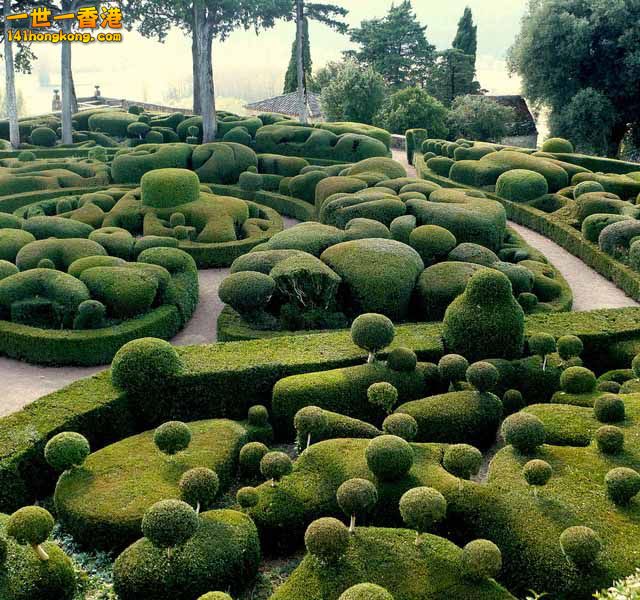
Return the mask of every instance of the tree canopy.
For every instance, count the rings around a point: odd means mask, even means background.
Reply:
[[[474,68],[477,51],[477,26],[474,24],[472,10],[468,7],[466,7],[463,14],[458,23],[457,32],[452,44],[453,48],[461,51],[467,55],[472,55],[474,58]]]
[[[478,93],[479,85],[475,80],[475,70],[474,63],[476,58],[472,55],[466,54],[460,50],[453,48],[439,53],[433,68],[431,77],[428,87],[429,91],[444,104],[449,106],[457,96]]]
[[[448,120],[451,135],[454,139],[460,137],[473,140],[492,142],[498,142],[509,134],[509,126],[515,121],[515,113],[513,109],[499,104],[494,100],[485,96],[475,95],[465,95],[455,99],[452,104]]]
[[[423,89],[416,87],[411,87],[399,91],[389,96],[374,119],[375,124],[397,134],[404,134],[406,130],[417,128],[426,129],[430,137],[443,138],[449,133],[445,122],[448,110],[436,99],[431,96]]]

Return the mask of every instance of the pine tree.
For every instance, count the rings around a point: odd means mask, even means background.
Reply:
[[[475,67],[477,52],[477,27],[473,21],[473,15],[470,8],[466,7],[462,16],[459,21],[456,35],[452,44],[452,48],[462,51],[464,54],[473,56],[473,63]]]
[[[315,91],[312,81],[312,62],[310,48],[308,19],[305,17],[303,28],[303,53],[304,75],[306,82],[306,89],[310,91]],[[286,72],[283,92],[284,94],[296,92],[298,87],[297,76],[297,50],[295,39],[292,46],[291,58]]]

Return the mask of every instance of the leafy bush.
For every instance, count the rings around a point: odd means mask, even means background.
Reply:
[[[417,365],[417,357],[414,351],[408,348],[402,347],[392,349],[387,356],[387,367],[395,371],[404,372],[410,372],[415,370]]]
[[[36,506],[28,506],[18,510],[11,515],[6,525],[6,530],[7,536],[15,539],[19,544],[30,544],[40,559],[46,562],[50,558],[41,545],[49,538],[53,530],[54,524],[54,520],[52,516],[46,509]]]
[[[612,455],[619,454],[622,452],[624,445],[624,432],[618,427],[610,425],[605,425],[597,430],[595,434],[595,438],[598,449],[605,454]]]
[[[515,120],[514,110],[500,104],[488,97],[477,95],[463,95],[454,99],[448,117],[448,124],[451,133],[455,136],[473,140],[492,142],[500,142],[509,133],[509,127]],[[460,159],[456,155],[456,161]]]
[[[501,197],[516,202],[528,202],[549,193],[547,181],[544,176],[536,172],[520,169],[514,169],[502,174],[497,180],[496,189],[496,194]]]
[[[418,431],[418,425],[416,420],[411,415],[403,413],[395,413],[387,416],[383,422],[383,430],[386,434],[399,437],[410,442],[415,439]]]
[[[416,530],[417,534],[428,532],[434,525],[445,518],[447,509],[447,502],[443,495],[436,489],[428,487],[416,487],[408,491],[401,497],[399,506],[401,515],[404,522],[410,529]]]
[[[391,413],[398,400],[398,390],[391,384],[387,382],[379,382],[371,385],[367,391],[367,398],[370,404],[380,408],[387,414]]]
[[[553,474],[553,469],[549,463],[543,460],[535,459],[527,462],[523,467],[523,475],[527,483],[531,486],[545,486]]]
[[[367,447],[365,453],[367,464],[372,473],[378,478],[383,481],[392,481],[400,479],[406,475],[413,465],[414,455],[413,450],[407,441],[396,436],[390,435],[383,435],[372,440]]]
[[[165,168],[151,171],[143,175],[141,179],[141,191],[142,203],[147,206],[160,209],[169,208],[196,201],[200,196],[200,182],[195,172],[185,169]]]
[[[616,423],[625,420],[625,402],[618,396],[608,394],[596,398],[594,405],[594,414],[597,420],[602,423]]]
[[[240,448],[239,459],[239,465],[241,474],[245,477],[250,478],[256,478],[260,473],[260,463],[262,459],[269,451],[268,447],[264,444],[260,442],[249,442]]]
[[[478,473],[482,464],[483,457],[481,452],[476,448],[468,444],[455,444],[448,447],[445,451],[443,457],[443,465],[446,470],[460,479],[469,479]]]
[[[219,479],[215,471],[204,467],[198,467],[189,470],[184,473],[180,479],[179,484],[182,499],[196,509],[199,514],[201,508],[206,509],[212,505],[218,492],[220,485]]]
[[[578,567],[588,567],[594,563],[602,548],[602,543],[598,535],[590,528],[583,526],[573,526],[564,530],[560,537],[560,544],[562,551],[568,559]]]
[[[457,243],[455,236],[448,230],[436,225],[424,225],[416,228],[412,231],[409,237],[409,243],[420,255],[425,265],[428,266],[445,259],[450,252],[456,247]]]
[[[582,340],[578,337],[573,335],[563,335],[557,341],[557,349],[560,356],[565,361],[582,354],[584,347]]]
[[[247,486],[239,489],[236,494],[236,499],[241,508],[249,509],[255,506],[259,503],[260,495],[256,488]]]
[[[171,456],[187,449],[191,441],[192,435],[188,425],[179,421],[169,421],[159,426],[154,433],[154,442],[157,448],[165,454]]]
[[[368,363],[375,361],[375,354],[391,344],[395,336],[395,329],[393,323],[390,319],[383,315],[372,313],[367,313],[358,316],[353,322],[351,329],[351,337],[354,343],[359,347],[369,352]]]
[[[340,521],[334,518],[329,517],[325,517],[312,522],[307,529],[304,538],[307,551],[321,561],[329,563],[336,562],[346,551],[349,545],[349,532],[346,526]]]
[[[622,506],[628,505],[632,498],[637,495],[640,490],[640,474],[633,469],[625,467],[617,467],[606,473],[605,482],[608,497],[616,504]]]
[[[544,444],[546,436],[544,424],[538,417],[532,414],[523,412],[518,412],[506,418],[502,425],[502,434],[507,444],[511,444],[515,449],[524,454],[529,454],[533,452],[540,446]]]
[[[38,146],[51,147],[55,146],[57,139],[56,132],[48,127],[39,127],[34,129],[31,133],[31,143]]]
[[[447,354],[440,359],[438,363],[438,370],[440,377],[443,382],[447,382],[451,384],[455,387],[456,384],[465,380],[467,371],[469,367],[469,363],[465,357],[458,354]]]
[[[393,600],[393,596],[383,588],[377,585],[370,583],[362,583],[351,587],[342,594],[338,600]]]
[[[169,548],[182,545],[194,535],[199,525],[198,517],[193,508],[183,501],[170,499],[158,502],[151,507],[145,514],[142,521],[142,534],[159,548]]]
[[[356,516],[365,517],[372,511],[378,500],[378,494],[375,485],[366,479],[356,478],[348,480],[341,484],[337,491],[336,496],[338,504],[340,508],[346,516],[350,518],[350,533],[355,533]]]
[[[596,386],[596,378],[593,372],[586,368],[577,366],[572,366],[563,371],[560,380],[560,384],[563,391],[572,394],[585,394],[594,391]]]
[[[557,138],[549,138],[543,142],[542,148],[542,152],[557,153],[574,153],[574,148],[571,142],[565,139],[555,137]]]
[[[298,434],[299,440],[306,440],[306,447],[308,447],[313,439],[320,438],[328,426],[328,418],[324,410],[316,406],[306,406],[297,412],[294,419],[294,426]]]
[[[480,392],[488,392],[493,390],[498,383],[500,375],[498,370],[493,364],[486,362],[476,362],[469,367],[466,372],[467,382]]]
[[[472,580],[479,580],[493,578],[497,577],[502,567],[502,556],[499,548],[492,541],[481,539],[469,542],[463,549],[462,558],[462,569],[465,576]]]
[[[396,134],[403,134],[409,129],[421,128],[426,129],[431,137],[445,137],[448,131],[446,123],[447,109],[436,99],[428,94],[424,89],[416,87],[409,87],[394,93],[388,97],[374,118],[375,124]]]
[[[272,451],[265,454],[260,461],[260,472],[267,480],[271,480],[273,488],[275,487],[277,482],[292,471],[292,462],[289,456],[283,452],[276,451]]]
[[[82,465],[90,453],[90,446],[88,440],[81,434],[74,432],[62,432],[49,440],[46,445],[44,451],[45,459],[49,465],[57,471],[62,472],[68,469]]]

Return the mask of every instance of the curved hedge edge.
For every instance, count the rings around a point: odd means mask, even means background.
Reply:
[[[546,213],[535,208],[503,199],[485,190],[464,185],[439,176],[428,170],[421,155],[416,155],[416,167],[421,177],[449,188],[462,188],[484,192],[490,198],[501,202],[506,209],[508,218],[545,236],[553,241],[578,258],[605,278],[611,281],[633,300],[640,301],[640,274],[600,250],[596,244],[589,242],[582,237],[581,233],[568,225],[552,221]]]
[[[34,153],[37,158],[88,158],[89,151],[99,146],[95,146],[80,148],[29,148],[29,151]],[[0,159],[15,158],[24,150],[20,150],[4,151],[0,151]],[[111,148],[105,147],[107,155],[115,155],[115,152],[120,149],[115,147]]]

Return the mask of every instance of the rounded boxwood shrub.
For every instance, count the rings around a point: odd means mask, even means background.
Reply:
[[[55,146],[57,139],[56,133],[53,129],[46,127],[38,127],[31,131],[31,143],[38,146],[51,147]]]
[[[397,388],[388,382],[379,382],[371,385],[367,390],[367,398],[369,403],[381,409],[387,414],[391,413],[394,407],[397,403],[399,397]]]
[[[236,494],[236,499],[241,508],[245,509],[249,509],[255,506],[259,503],[260,497],[258,490],[254,487],[246,486],[239,489]]]
[[[476,448],[468,444],[455,444],[448,447],[445,451],[443,457],[443,465],[446,470],[460,479],[469,479],[478,473],[482,464],[483,457],[481,452]]]
[[[276,283],[273,278],[265,274],[254,271],[242,271],[230,275],[224,279],[219,288],[218,294],[220,299],[242,315],[252,316],[256,312],[263,310],[270,300],[276,288]]]
[[[577,184],[574,189],[573,195],[576,200],[581,196],[587,193],[601,192],[605,191],[604,187],[599,182],[595,181],[584,181]]]
[[[573,153],[574,149],[573,145],[570,141],[563,138],[556,137],[545,140],[542,146],[542,152],[557,153]]]
[[[560,379],[560,384],[563,391],[573,394],[583,394],[591,392],[595,390],[597,381],[594,373],[586,368],[578,366],[574,366],[568,368],[562,372]]]
[[[242,190],[249,191],[255,191],[260,190],[263,186],[263,179],[262,175],[248,171],[242,172],[239,177],[239,185]]]
[[[18,161],[23,162],[30,162],[36,160],[36,156],[33,152],[25,150],[24,150],[20,152],[19,153],[17,157]]]
[[[530,486],[545,486],[553,474],[553,469],[549,463],[543,460],[535,459],[527,462],[523,467],[523,477]]]
[[[170,421],[161,425],[155,430],[153,439],[156,446],[161,452],[170,456],[187,449],[191,441],[192,435],[188,425],[179,421]]]
[[[485,539],[479,539],[469,542],[463,549],[461,562],[463,575],[468,579],[478,581],[485,579],[494,578],[499,574],[502,567],[502,557],[501,552],[497,545],[490,541]]]
[[[403,347],[399,347],[390,351],[387,358],[387,367],[395,371],[402,372],[410,372],[414,371],[417,365],[417,357],[414,351],[408,348]]]
[[[543,362],[543,370],[546,370],[547,356],[553,353],[557,350],[557,344],[553,335],[546,333],[538,333],[529,337],[528,342],[529,349],[531,353],[540,357]]]
[[[227,593],[221,592],[215,591],[217,592],[209,592],[199,597],[198,600],[234,600]]]
[[[383,315],[372,313],[366,313],[357,317],[353,322],[351,329],[351,337],[354,343],[359,347],[369,352],[368,362],[374,362],[375,358],[375,354],[391,344],[395,336],[395,329],[392,321],[387,317]]]
[[[620,428],[612,425],[605,425],[597,430],[595,434],[595,438],[598,449],[604,454],[613,455],[621,453],[624,446],[624,433]]]
[[[490,363],[486,362],[477,362],[468,367],[466,374],[467,381],[480,392],[487,392],[493,390],[498,383],[500,376],[498,369]]]
[[[506,416],[520,411],[525,405],[524,397],[520,391],[515,389],[510,389],[505,391],[502,399],[503,411]]]
[[[538,417],[532,414],[523,412],[519,412],[507,417],[502,424],[501,431],[506,443],[511,445],[518,451],[524,454],[528,454],[533,452],[545,442],[546,436],[544,424]]]
[[[373,439],[368,445],[365,451],[365,457],[369,468],[374,475],[379,479],[385,481],[391,481],[403,478],[409,471],[413,465],[414,453],[409,443],[405,440],[397,436],[389,435],[384,435]]]
[[[351,587],[344,592],[339,598],[338,600],[394,600],[393,596],[386,590],[382,587],[371,583],[362,583]]]
[[[248,413],[248,423],[253,426],[258,427],[263,427],[268,425],[269,419],[269,415],[268,411],[266,407],[262,405],[254,405],[249,408]]]
[[[196,173],[187,169],[166,168],[153,170],[144,174],[141,179],[141,191],[142,203],[147,206],[160,209],[170,208],[196,201],[200,198],[200,181]]]
[[[309,553],[323,562],[331,563],[336,561],[343,556],[347,549],[349,544],[349,532],[346,526],[342,522],[337,519],[329,517],[324,517],[313,522],[309,525],[305,533],[304,539],[306,548]]]
[[[169,342],[155,338],[141,338],[127,343],[118,350],[112,362],[111,371],[112,384],[119,390],[136,395],[146,395],[162,391],[165,387],[167,381],[176,378],[182,370],[183,364],[176,350]]]
[[[448,230],[437,225],[423,225],[414,229],[409,236],[409,245],[413,247],[420,255],[425,265],[425,267],[445,259],[450,252],[456,247],[457,241],[454,235]]]
[[[73,328],[76,330],[88,330],[101,328],[105,326],[106,312],[106,307],[102,302],[95,300],[87,300],[78,305],[78,313],[75,318],[73,324]]]
[[[604,423],[615,423],[624,421],[625,417],[625,404],[621,397],[610,394],[606,394],[596,399],[594,403],[594,415],[599,422]]]
[[[324,410],[316,406],[308,406],[299,410],[294,417],[294,426],[301,441],[306,441],[306,447],[308,448],[313,438],[320,438],[328,426],[328,417]]]
[[[615,394],[619,393],[621,388],[621,384],[615,381],[600,381],[596,386],[597,391]]]
[[[82,465],[90,453],[90,446],[88,440],[81,434],[74,432],[62,432],[49,440],[46,445],[44,451],[45,459],[50,466],[58,472],[62,472],[75,467]]]
[[[148,509],[143,518],[141,527],[143,535],[155,546],[159,548],[171,548],[186,543],[196,532],[199,525],[198,515],[190,505],[180,500],[168,499],[156,503]]]
[[[286,453],[277,451],[270,451],[261,458],[260,465],[260,472],[266,480],[271,480],[272,487],[275,487],[277,482],[292,471],[292,463],[291,459]]]
[[[585,346],[580,338],[574,335],[563,335],[557,341],[557,350],[561,358],[565,361],[575,357],[579,357],[582,353]]]
[[[502,198],[516,202],[527,202],[540,197],[548,193],[549,189],[547,179],[541,174],[536,172],[523,169],[513,169],[500,175],[496,184],[496,194]]]
[[[220,485],[219,478],[215,471],[204,467],[198,467],[187,470],[182,476],[179,481],[179,487],[182,499],[196,509],[196,512],[200,512],[201,508],[206,509],[212,505],[218,492]]]
[[[466,358],[457,354],[448,354],[441,358],[438,363],[438,371],[441,379],[454,385],[459,382],[465,381],[469,364]]]
[[[415,530],[418,534],[427,532],[437,523],[445,518],[447,509],[447,502],[443,495],[436,489],[428,487],[416,487],[404,493],[400,500],[399,506],[401,515],[404,522],[408,528]]]
[[[402,413],[395,413],[387,416],[383,422],[382,428],[385,433],[391,435],[399,437],[407,441],[412,441],[416,438],[418,430],[418,424],[414,417],[408,414]]]
[[[359,478],[354,478],[348,480],[341,484],[336,493],[336,498],[339,506],[345,515],[350,518],[350,533],[355,533],[356,517],[368,515],[372,511],[378,500],[378,495],[377,490],[374,484],[368,480]]]
[[[609,470],[605,477],[605,482],[608,497],[617,505],[624,506],[628,504],[634,496],[640,492],[640,475],[636,470],[625,467],[619,467]]]
[[[46,561],[50,558],[41,545],[48,539],[52,532],[55,523],[53,517],[46,509],[36,506],[28,506],[20,509],[13,513],[9,518],[6,525],[6,535],[13,538],[20,544],[30,544],[40,559]]]
[[[602,543],[596,532],[589,528],[584,526],[575,526],[567,528],[563,531],[560,537],[560,546],[564,555],[573,563],[579,567],[587,567],[594,563],[602,549]]]
[[[240,448],[239,459],[239,466],[242,475],[249,478],[257,477],[260,473],[260,463],[262,459],[269,451],[268,447],[264,443],[258,442],[249,442]]]

